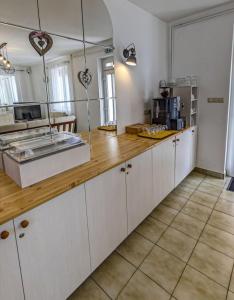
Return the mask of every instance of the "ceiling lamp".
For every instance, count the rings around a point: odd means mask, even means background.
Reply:
[[[128,47],[124,49],[123,54],[124,58],[126,59],[125,63],[130,66],[136,66],[137,64],[136,53],[135,44],[131,43]]]
[[[7,47],[7,43],[5,42],[0,45],[0,69],[4,71],[5,73],[12,74],[16,71],[15,70],[12,66],[12,63],[9,61],[8,56]]]

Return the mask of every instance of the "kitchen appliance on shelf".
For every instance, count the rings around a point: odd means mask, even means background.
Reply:
[[[152,123],[157,125],[158,124],[165,125],[167,126],[169,130],[182,130],[185,126],[185,121],[181,116],[181,101],[180,97],[169,97],[165,98],[159,98],[153,99],[152,118]]]

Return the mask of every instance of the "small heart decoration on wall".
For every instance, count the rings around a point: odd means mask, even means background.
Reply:
[[[78,74],[78,78],[79,82],[85,87],[86,90],[89,87],[92,81],[92,77],[91,73],[90,73],[88,68],[84,71],[80,71]]]
[[[40,56],[42,56],[46,54],[52,47],[53,43],[53,40],[49,34],[45,32],[35,31],[34,31],[29,34],[29,40],[32,46],[37,52]]]

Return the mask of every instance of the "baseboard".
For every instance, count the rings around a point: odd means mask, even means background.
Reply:
[[[224,179],[225,177],[225,175],[221,173],[215,172],[213,171],[200,168],[197,168],[196,166],[195,170],[196,172],[207,175],[221,179]]]

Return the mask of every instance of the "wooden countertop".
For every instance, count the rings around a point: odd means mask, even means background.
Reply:
[[[12,180],[4,174],[4,172],[0,171],[0,225],[48,201],[77,186],[134,157],[146,151],[155,145],[164,142],[149,139],[141,138],[135,135],[125,134],[117,136],[100,131],[94,131],[91,135],[91,161],[83,165],[64,172],[27,188],[22,189],[15,184]]]

